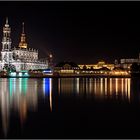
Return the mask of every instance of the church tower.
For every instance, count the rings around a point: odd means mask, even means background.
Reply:
[[[11,28],[9,26],[8,22],[8,18],[6,18],[6,23],[4,27],[3,28],[3,33],[2,46],[2,51],[9,51],[11,48],[11,37],[10,39]]]
[[[19,48],[21,48],[26,49],[27,47],[26,39],[24,29],[24,21],[22,24],[22,30],[21,39],[19,44]]]
[[[4,64],[8,64],[13,61],[13,57],[11,49],[11,39],[10,35],[11,33],[11,29],[8,23],[8,18],[6,18],[6,22],[4,27],[3,28],[3,36],[2,41],[2,45],[1,58],[3,63],[4,61]]]

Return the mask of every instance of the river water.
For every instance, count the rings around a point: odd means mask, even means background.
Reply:
[[[140,79],[136,78],[130,79],[132,78],[38,78],[40,79],[32,78],[0,78],[0,138],[140,138]]]

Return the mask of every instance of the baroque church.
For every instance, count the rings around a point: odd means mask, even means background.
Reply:
[[[48,61],[46,58],[45,60],[41,59],[38,58],[38,50],[36,50],[32,48],[28,48],[28,46],[26,42],[26,38],[24,28],[24,23],[22,23],[22,28],[21,39],[18,47],[11,47],[11,39],[10,35],[11,33],[11,29],[8,22],[8,18],[6,18],[6,22],[4,27],[3,28],[2,48],[1,52],[0,65],[0,71],[7,70],[13,70],[19,72],[19,71],[30,70],[43,69],[47,69],[48,67]]]

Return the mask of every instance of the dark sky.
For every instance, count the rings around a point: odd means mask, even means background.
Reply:
[[[5,17],[8,16],[9,18],[9,23],[12,29],[11,38],[12,36],[12,46],[17,46],[20,38],[21,26],[22,21],[25,21],[25,26],[28,45],[29,47],[38,49],[41,57],[45,57],[49,51],[54,55],[54,60],[56,63],[64,60],[67,61],[73,61],[77,63],[95,63],[99,60],[104,60],[108,62],[108,63],[112,62],[116,59],[125,58],[137,58],[140,51],[140,2],[102,2],[88,1],[90,2],[70,2],[66,1],[58,2],[51,1],[41,2],[23,2],[0,2],[0,41],[2,38],[2,28],[5,22]]]

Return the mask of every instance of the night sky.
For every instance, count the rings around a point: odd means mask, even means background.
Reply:
[[[140,51],[140,2],[104,2],[97,1],[99,2],[91,1],[87,2],[82,1],[74,2],[63,1],[59,2],[50,1],[42,2],[23,2],[0,2],[0,41],[2,38],[2,28],[5,22],[5,17],[8,16],[10,25],[12,30],[11,36],[12,40],[12,47],[17,47],[20,39],[21,29],[23,20],[25,23],[25,27],[28,47],[38,49],[40,57],[46,57],[49,52],[53,53],[55,63],[62,61],[73,61],[80,64],[85,63],[89,64],[92,63],[97,63],[98,60],[104,60],[110,63],[114,63],[114,59],[127,58],[137,58]]]

